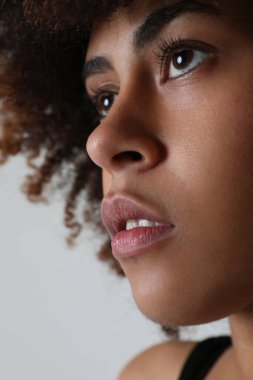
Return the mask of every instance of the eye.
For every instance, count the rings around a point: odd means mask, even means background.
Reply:
[[[214,53],[216,49],[212,46],[203,42],[196,41],[192,40],[187,40],[175,39],[171,38],[169,41],[163,40],[156,55],[163,79],[163,81],[172,80],[180,77],[184,75],[189,73],[194,70],[210,57],[210,55]]]
[[[108,114],[117,96],[117,94],[113,92],[109,92],[109,91],[106,92],[102,90],[98,90],[92,97],[92,100],[96,108],[98,115],[100,119],[105,118]]]
[[[170,79],[174,79],[179,77],[195,69],[196,68],[209,57],[209,53],[195,49],[184,49],[174,54],[170,62],[168,75]]]

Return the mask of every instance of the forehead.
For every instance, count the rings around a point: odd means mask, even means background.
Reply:
[[[124,28],[125,38],[131,41],[132,46],[136,41],[136,35],[141,45],[141,39],[148,40],[145,37],[145,29],[151,36],[159,33],[149,33],[151,29],[158,31],[169,21],[173,20],[174,16],[180,15],[180,10],[185,9],[191,13],[214,14],[213,10],[217,10],[217,15],[219,15],[219,21],[229,24],[233,31],[241,35],[245,33],[248,38],[252,39],[253,25],[252,27],[253,0],[160,0],[156,1],[152,0],[142,1],[137,0],[132,2],[128,7],[118,8],[111,16],[106,18],[102,21],[98,21],[93,24],[86,57],[86,61],[95,55],[100,54],[104,55],[104,51],[113,50],[115,39]],[[142,31],[138,37],[138,28]]]
[[[189,12],[207,13],[211,14],[215,8],[223,21],[232,24],[234,28],[238,28],[238,32],[242,33],[244,31],[248,33],[252,32],[253,28],[252,24],[253,2],[252,0],[243,0],[238,2],[238,0],[159,0],[157,1],[151,0],[144,1],[133,1],[130,6],[118,9],[109,17],[103,20],[98,21],[92,25],[92,29],[89,47],[101,39],[105,40],[112,30],[114,33],[123,26],[127,24],[128,28],[128,36],[132,32],[136,31],[137,27],[149,19],[152,14],[159,13],[158,17],[166,19],[167,15],[171,13],[175,15],[171,19],[179,14],[181,9],[185,9]],[[154,28],[155,19],[153,16],[153,23],[152,28]]]

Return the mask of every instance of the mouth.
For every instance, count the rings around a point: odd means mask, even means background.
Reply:
[[[156,222],[151,221],[146,219],[134,219],[130,220],[127,220],[125,230],[130,230],[135,228],[144,227],[158,227],[163,225],[162,223]]]
[[[114,197],[109,199],[105,198],[102,203],[101,212],[103,222],[111,238],[113,254],[116,258],[132,256],[140,253],[140,251],[158,241],[173,230],[174,226],[171,222],[162,218],[154,212],[139,204],[131,200],[120,197]]]

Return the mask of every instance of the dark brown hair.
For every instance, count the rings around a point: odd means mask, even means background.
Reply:
[[[134,2],[130,0],[72,0],[0,0],[0,91],[1,107],[0,162],[4,163],[10,156],[22,153],[26,155],[27,161],[33,172],[26,178],[24,189],[29,199],[36,202],[42,200],[46,195],[46,191],[55,176],[61,176],[60,189],[65,184],[68,188],[65,209],[65,225],[70,228],[69,243],[73,243],[86,222],[93,223],[102,235],[106,235],[101,223],[99,209],[102,194],[100,170],[91,162],[85,151],[86,140],[94,126],[96,114],[86,95],[82,77],[82,70],[89,38],[90,25],[101,18],[108,17],[125,7],[129,7]],[[119,274],[123,275],[121,268],[111,254],[110,244],[107,238],[99,253],[100,259],[108,262]],[[83,211],[83,223],[76,217],[79,197],[86,197],[86,207]],[[43,158],[41,164],[37,163],[37,157]]]
[[[34,173],[26,178],[24,189],[30,200],[39,201],[45,198],[47,189],[55,175],[61,175],[61,186],[68,185],[65,210],[65,224],[72,230],[67,241],[72,244],[84,225],[76,217],[79,196],[87,196],[86,208],[83,212],[85,222],[93,222],[101,234],[105,234],[101,224],[98,209],[102,197],[100,171],[90,160],[85,151],[85,143],[92,129],[96,115],[86,95],[82,79],[82,71],[89,35],[89,26],[95,18],[109,15],[121,6],[126,5],[126,2],[108,1],[97,2],[91,1],[26,0],[22,1],[0,1],[0,88],[2,124],[0,143],[1,163],[5,162],[9,156],[24,153]],[[111,254],[108,242],[101,249],[99,256],[110,263],[117,272],[123,273]],[[36,158],[43,156],[43,162],[36,165]],[[65,175],[63,179],[63,167]]]

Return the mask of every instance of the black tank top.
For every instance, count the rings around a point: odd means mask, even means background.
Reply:
[[[192,351],[188,357],[184,365],[178,380],[203,380],[215,362],[228,347],[231,346],[231,338],[228,336],[222,336],[216,337],[209,338],[197,344]]]

